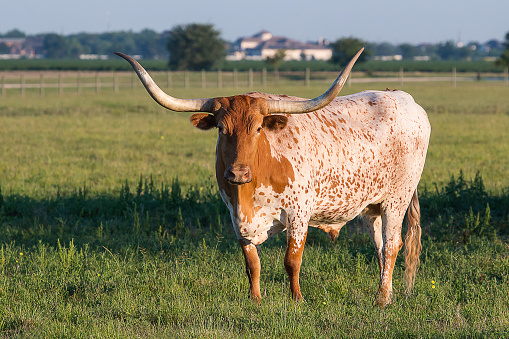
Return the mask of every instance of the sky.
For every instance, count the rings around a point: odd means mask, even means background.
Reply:
[[[220,32],[223,39],[233,41],[240,37],[253,35],[263,30],[300,41],[315,41],[322,38],[332,41],[346,37],[356,37],[368,42],[402,44],[437,43],[451,40],[457,42],[485,42],[492,39],[503,41],[509,29],[509,0],[428,0],[424,1],[404,0],[358,0],[354,1],[328,0],[149,0],[142,1],[98,0],[77,1],[73,0],[0,0],[0,33],[5,33],[13,29],[19,29],[27,34],[52,33],[67,35],[80,32],[99,33],[110,31],[130,31],[138,32],[146,28],[159,32],[171,29],[175,26],[196,23],[212,24]]]

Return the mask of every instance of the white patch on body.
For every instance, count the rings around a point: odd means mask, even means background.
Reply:
[[[278,133],[266,133],[272,156],[277,159],[286,158],[294,169],[295,180],[286,186],[283,193],[277,194],[271,187],[263,186],[257,188],[253,197],[255,215],[250,224],[242,214],[232,218],[236,233],[256,245],[260,244],[270,236],[286,229],[290,232],[300,248],[305,237],[308,225],[321,228],[325,225],[338,230],[348,221],[360,214],[368,205],[381,203],[391,197],[401,197],[403,215],[418,182],[423,168],[430,132],[430,128],[426,113],[409,94],[400,91],[392,92],[369,91],[337,98],[322,110],[306,114],[289,115],[288,126]],[[252,92],[250,95],[277,100],[279,96]],[[283,100],[298,100],[285,96]]]

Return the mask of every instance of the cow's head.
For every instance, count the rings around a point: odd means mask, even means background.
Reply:
[[[267,100],[246,95],[239,95],[225,98],[224,97],[212,99],[211,106],[211,113],[196,113],[191,116],[191,123],[198,128],[205,130],[217,127],[219,136],[217,150],[218,161],[221,161],[224,168],[224,173],[220,173],[228,183],[237,185],[251,182],[253,165],[260,137],[267,132],[276,132],[286,127],[288,119],[285,115],[268,114]]]
[[[250,182],[254,178],[251,170],[260,136],[268,132],[276,132],[286,127],[288,119],[284,114],[301,114],[318,110],[329,104],[338,94],[342,88],[353,66],[363,49],[361,49],[350,61],[329,89],[322,95],[314,99],[303,101],[287,101],[269,100],[242,95],[209,99],[180,99],[172,97],[162,91],[139,63],[130,57],[121,53],[115,53],[128,61],[137,73],[144,86],[155,101],[164,107],[178,112],[200,112],[191,115],[191,123],[196,127],[203,130],[214,128],[219,129],[219,138],[217,151],[222,160],[224,168],[224,179],[231,184],[239,185]]]

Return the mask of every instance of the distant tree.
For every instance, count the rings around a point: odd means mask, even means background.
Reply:
[[[209,24],[189,24],[187,25],[179,25],[173,28],[169,33],[167,47],[170,54],[169,61],[170,68],[174,70],[193,70],[210,69],[225,57],[226,47],[225,43],[220,37],[220,32],[214,29],[213,25]]]
[[[9,54],[10,52],[10,48],[4,43],[0,43],[0,54]]]
[[[161,34],[159,34],[152,30],[144,29],[139,33],[134,36],[137,50],[140,51],[136,54],[140,54],[144,59],[148,59],[159,58],[163,56],[168,54],[166,47],[165,41],[165,37]]]
[[[98,50],[97,46],[100,41],[98,34],[80,33],[75,35],[75,37],[81,45],[82,46],[83,54],[101,54]]]
[[[440,59],[445,60],[450,60],[454,58],[454,54],[456,47],[453,41],[450,40],[444,43],[440,43],[437,47],[437,54]]]
[[[0,35],[0,36],[10,38],[22,38],[26,37],[26,34],[23,32],[17,29],[13,29],[13,30],[7,32],[7,33]]]
[[[437,53],[440,59],[445,60],[449,60],[454,58],[455,48],[456,48],[453,41],[448,41],[444,43],[440,43],[437,48]]]
[[[73,58],[79,58],[80,55],[84,53],[84,48],[76,37],[71,37],[66,39],[67,40],[66,45],[67,43],[67,56]]]
[[[496,60],[497,65],[502,65],[508,67],[509,67],[509,32],[508,32],[505,37],[505,41],[504,43],[505,49],[499,59]]]
[[[68,52],[68,44],[67,40],[64,36],[52,33],[44,36],[44,40],[43,45],[44,53],[46,58],[54,58],[58,59],[65,58],[69,57]]]
[[[366,45],[364,47],[367,52],[368,50],[369,55],[378,55],[378,44],[370,42],[366,42]]]
[[[357,53],[359,49],[360,49],[368,44],[366,42],[356,38],[350,37],[348,38],[342,38],[331,44],[333,50],[333,54],[330,60],[333,63],[338,64],[342,66],[346,65],[349,60]],[[360,56],[357,63],[365,62],[371,54],[369,50],[365,50]]]
[[[111,43],[112,42],[108,41],[108,37],[105,37],[104,34],[91,34],[83,33],[78,36],[80,42],[86,51],[85,53],[91,54],[104,55],[111,51]],[[122,50],[115,50],[124,52],[125,50],[122,46]]]
[[[111,55],[115,52],[122,51],[127,54],[138,54],[137,48],[135,41],[135,34],[131,31],[126,32],[122,31],[120,32],[112,32],[104,33],[100,35],[101,40],[107,43],[102,47],[106,49],[104,49],[101,54]]]
[[[97,34],[85,33],[74,34],[66,36],[62,36],[55,34],[44,34],[44,55],[48,58],[77,58],[81,54],[88,54],[107,55],[112,56],[114,52],[118,51],[132,55],[140,55],[144,58],[155,58],[167,55],[166,43],[167,37],[166,33],[159,34],[153,31],[147,29],[137,33],[126,31],[101,33]]]
[[[399,47],[403,59],[412,59],[419,54],[418,48],[410,44],[400,44]]]
[[[468,47],[459,47],[452,41],[446,41],[448,42],[438,44],[436,52],[440,59],[445,60],[458,60],[465,59],[469,58],[472,54],[472,49]]]
[[[387,42],[382,42],[384,43],[380,43],[377,47],[377,55],[384,56],[392,56],[398,54],[398,51],[396,46],[392,44]]]
[[[280,49],[276,51],[276,53],[271,57],[267,57],[265,60],[266,63],[270,65],[276,70],[278,70],[280,65],[284,60],[286,56],[286,50],[282,49]]]

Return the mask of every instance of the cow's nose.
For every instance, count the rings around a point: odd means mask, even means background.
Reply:
[[[251,182],[252,181],[252,177],[250,169],[248,166],[232,166],[227,169],[226,170],[224,176],[225,180],[232,184],[239,185]]]

